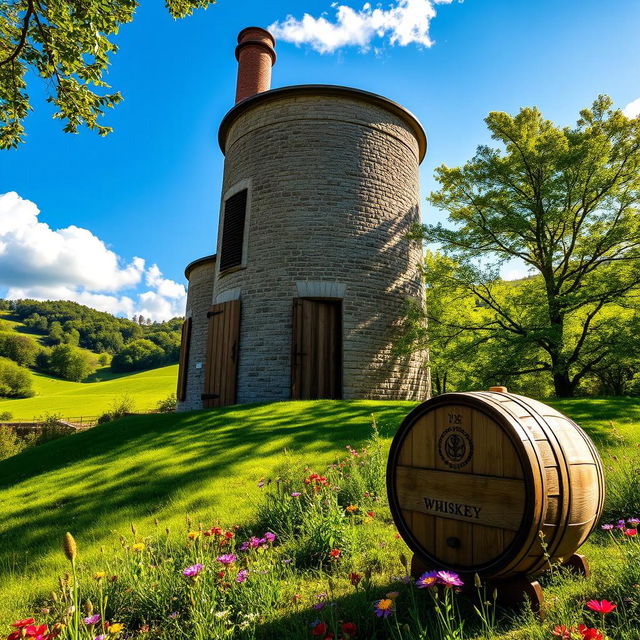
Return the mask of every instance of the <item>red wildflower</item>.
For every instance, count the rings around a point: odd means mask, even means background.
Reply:
[[[585,624],[580,624],[578,630],[584,640],[604,640],[603,634],[599,632],[596,628],[588,628]]]
[[[341,549],[335,548],[330,551],[329,555],[332,560],[336,560],[340,557],[341,553]]]
[[[561,637],[564,640],[571,640],[571,635],[574,630],[573,626],[568,628],[564,625],[556,625],[552,633],[555,636]]]
[[[225,571],[220,571],[218,572],[217,573],[217,577],[221,579],[225,577]]]
[[[347,622],[342,624],[341,628],[344,635],[349,639],[355,637],[357,633],[357,626],[352,622]]]
[[[11,626],[15,628],[21,628],[26,627],[35,623],[35,619],[33,618],[26,618],[28,619],[19,620],[12,623]]]
[[[637,534],[637,529],[635,528],[629,528],[624,531],[625,535],[630,537],[638,535]]]
[[[226,538],[230,540],[231,539],[234,537],[234,533],[230,531],[228,531],[224,534]]]
[[[213,526],[211,530],[212,534],[217,536],[222,535],[222,531],[221,527],[217,526]]]
[[[208,530],[204,531],[203,532],[203,536],[208,537],[212,536],[213,535],[212,531]]]
[[[362,578],[362,574],[360,574],[356,572],[352,572],[350,573],[349,574],[349,578],[350,582],[353,586],[357,586],[358,585]]]
[[[328,625],[324,622],[318,622],[313,628],[311,632],[313,636],[324,636],[328,630]]]
[[[605,615],[611,613],[617,606],[617,605],[606,600],[599,601],[595,600],[591,600],[587,603],[587,607],[596,612]]]

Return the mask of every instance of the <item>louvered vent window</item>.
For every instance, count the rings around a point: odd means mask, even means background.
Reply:
[[[243,256],[243,246],[247,198],[247,190],[245,189],[228,198],[225,203],[222,241],[221,245],[220,272],[242,264]]]

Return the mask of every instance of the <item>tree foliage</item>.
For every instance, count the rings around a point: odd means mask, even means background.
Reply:
[[[31,108],[27,82],[29,70],[44,81],[49,91],[48,101],[57,108],[54,117],[64,121],[64,132],[76,133],[83,125],[103,136],[111,132],[111,128],[99,122],[106,110],[114,106],[123,99],[119,92],[111,90],[104,78],[109,66],[111,56],[119,50],[114,40],[122,24],[131,22],[138,4],[137,0],[3,0],[0,4],[0,148],[14,148],[24,141],[24,121]],[[172,17],[179,18],[189,15],[197,8],[205,8],[216,0],[164,0]]]
[[[30,371],[7,358],[0,357],[0,397],[19,398],[31,397],[34,393],[32,386],[32,376]]]
[[[600,96],[590,109],[583,109],[575,127],[560,128],[544,118],[537,108],[523,108],[516,117],[493,111],[485,120],[493,139],[501,143],[501,148],[479,147],[474,157],[460,168],[439,167],[435,173],[441,189],[430,196],[431,203],[447,212],[454,227],[426,225],[421,236],[440,245],[451,261],[445,270],[448,287],[468,302],[449,301],[453,308],[450,314],[429,311],[430,321],[464,337],[470,349],[492,341],[493,358],[506,361],[503,373],[514,376],[549,371],[558,396],[572,396],[582,380],[599,369],[612,352],[612,343],[618,339],[614,309],[626,303],[640,287],[640,119],[627,119],[606,96]],[[523,261],[535,276],[512,288],[498,277],[499,266],[512,259]],[[460,305],[472,302],[481,310],[470,314],[455,312]]]

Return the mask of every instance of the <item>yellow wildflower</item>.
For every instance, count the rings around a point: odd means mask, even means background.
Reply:
[[[104,578],[107,572],[101,571],[94,573],[94,579],[98,581]]]
[[[198,538],[200,534],[200,532],[198,531],[191,531],[190,533],[189,531],[188,537],[190,540],[194,540]]]
[[[347,513],[352,514],[358,511],[359,509],[360,508],[356,505],[350,505],[346,507],[346,509]]]
[[[108,630],[109,634],[114,635],[120,632],[124,629],[124,624],[120,623],[112,623],[108,628]]]
[[[145,545],[142,543],[136,543],[132,545],[132,549],[137,552],[140,552],[144,550],[145,549]]]

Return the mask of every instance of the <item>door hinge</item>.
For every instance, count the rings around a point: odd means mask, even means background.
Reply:
[[[201,395],[201,399],[204,400],[209,400],[221,398],[219,394],[211,393],[202,393]]]
[[[207,318],[214,317],[212,316],[218,315],[223,313],[223,311],[211,311],[207,312]]]

